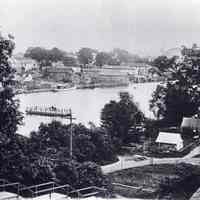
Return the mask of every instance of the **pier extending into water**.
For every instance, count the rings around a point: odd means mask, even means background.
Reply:
[[[26,110],[26,114],[31,115],[47,116],[50,117],[61,117],[65,118],[73,116],[72,115],[72,114],[70,109],[63,109],[57,108],[53,106],[49,107],[43,107],[36,106],[32,107],[27,107]]]

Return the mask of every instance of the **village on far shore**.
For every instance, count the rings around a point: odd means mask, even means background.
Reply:
[[[123,61],[110,63],[106,64],[97,65],[96,60],[98,53],[92,53],[92,60],[87,64],[81,63],[78,58],[77,54],[73,53],[66,53],[67,58],[73,60],[73,63],[69,63],[65,64],[61,61],[54,61],[46,65],[42,65],[36,60],[31,58],[31,56],[25,56],[27,54],[19,53],[14,55],[13,55],[10,61],[13,67],[16,71],[15,79],[16,83],[15,87],[16,93],[24,93],[48,91],[53,91],[55,92],[60,89],[66,89],[75,88],[79,89],[90,88],[101,88],[112,87],[127,86],[131,83],[157,82],[166,80],[167,74],[162,75],[158,73],[158,69],[151,64],[152,58],[147,58],[143,60],[133,60],[133,61],[124,63]],[[119,54],[125,50],[119,50]],[[118,55],[112,55],[117,57]]]

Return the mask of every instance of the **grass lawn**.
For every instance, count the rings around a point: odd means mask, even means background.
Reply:
[[[151,191],[147,191],[137,190],[130,188],[123,187],[115,185],[114,186],[114,191],[119,195],[131,198],[139,198],[152,199],[156,197],[157,195],[157,191],[162,180],[167,177],[170,178],[178,178],[178,177],[175,172],[176,172],[176,166],[171,164],[161,164],[163,165],[146,166],[135,168],[127,169],[109,174],[112,183],[118,183],[131,186],[141,187],[148,190],[152,190]]]

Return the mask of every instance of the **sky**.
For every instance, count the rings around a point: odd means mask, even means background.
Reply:
[[[67,51],[77,51],[82,47],[88,47],[104,51],[109,51],[114,48],[120,48],[142,55],[156,56],[165,50],[183,45],[190,46],[194,43],[200,44],[200,0],[0,0],[0,26],[2,30],[10,33],[15,36],[16,47],[15,52],[24,52],[29,46],[41,46],[47,48],[57,47]]]

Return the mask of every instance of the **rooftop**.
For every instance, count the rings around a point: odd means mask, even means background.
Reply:
[[[172,144],[173,144],[177,145],[177,149],[181,149],[183,146],[183,141],[180,134],[179,133],[163,132],[159,132],[159,134],[156,140],[157,143]]]
[[[196,129],[200,130],[200,119],[199,118],[195,118],[191,117],[192,118],[184,117],[181,124],[181,128],[189,128]]]

